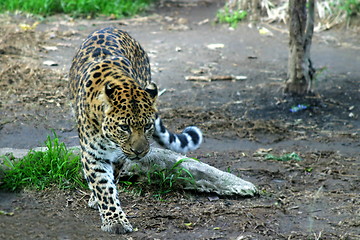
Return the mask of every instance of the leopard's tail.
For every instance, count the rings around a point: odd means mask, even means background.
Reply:
[[[159,144],[173,151],[180,153],[185,153],[197,149],[201,145],[203,138],[201,130],[197,127],[193,126],[186,127],[180,134],[176,134],[169,131],[166,128],[163,124],[162,121],[158,115],[156,115],[155,124],[155,129],[153,137]]]

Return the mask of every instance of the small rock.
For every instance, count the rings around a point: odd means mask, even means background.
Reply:
[[[184,18],[179,18],[177,21],[178,24],[180,25],[184,25],[188,24],[188,19]]]
[[[262,27],[258,29],[260,34],[262,35],[269,36],[273,36],[273,33],[271,31],[264,27]]]
[[[59,49],[55,46],[43,46],[44,49],[48,51],[56,51]]]
[[[247,78],[247,76],[235,76],[235,79],[238,80],[246,80]]]
[[[58,66],[58,63],[54,61],[50,60],[46,60],[48,61],[44,61],[43,64],[47,66]]]
[[[190,27],[184,24],[170,24],[172,25],[168,26],[168,30],[173,31],[185,31],[190,29]]]
[[[220,49],[225,47],[225,45],[221,43],[214,43],[216,44],[211,44],[207,45],[207,48],[213,50]]]

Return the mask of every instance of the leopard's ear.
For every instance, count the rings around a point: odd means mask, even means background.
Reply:
[[[111,109],[114,101],[114,93],[116,90],[116,86],[115,86],[110,83],[106,83],[108,84],[105,84],[103,91],[97,98],[102,101],[102,105],[103,105],[105,111],[107,111]]]
[[[155,100],[157,98],[158,94],[158,89],[156,84],[152,82],[146,86],[145,91]]]

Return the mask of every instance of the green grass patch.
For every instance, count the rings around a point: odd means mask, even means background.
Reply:
[[[15,159],[10,156],[1,156],[3,162],[0,166],[0,188],[6,189],[12,191],[17,191],[23,189],[32,189],[41,190],[55,187],[59,189],[74,189],[78,188],[87,189],[87,184],[83,177],[82,171],[82,167],[79,155],[66,148],[65,144],[60,142],[55,133],[53,138],[49,136],[45,142],[46,150],[40,151],[30,150],[26,156],[20,159]],[[139,180],[137,176],[133,176],[125,181],[118,181],[122,190],[130,192],[136,195],[141,195],[144,191],[151,192],[154,197],[161,199],[167,194],[183,188],[184,183],[194,184],[195,182],[191,173],[180,165],[188,159],[181,159],[169,168],[165,168],[155,165],[148,171],[140,175],[146,177]],[[141,172],[138,168],[135,172]]]
[[[23,158],[18,160],[14,160],[7,156],[4,156],[4,166],[1,167],[4,175],[2,179],[0,179],[1,184],[0,187],[13,191],[16,191],[25,188],[42,190],[46,188],[55,187],[62,189],[77,188],[88,188],[81,172],[82,168],[79,156],[67,149],[64,143],[60,143],[55,133],[53,138],[49,137],[45,140],[46,151],[38,151],[30,150],[28,154]]]
[[[265,159],[269,160],[284,161],[289,161],[293,160],[300,161],[302,160],[300,156],[297,153],[293,152],[291,153],[285,154],[278,156],[270,154],[265,155]]]
[[[184,183],[189,183],[194,184],[195,182],[193,177],[191,173],[186,169],[180,166],[186,159],[181,159],[174,164],[171,168],[167,169],[162,169],[155,165],[153,170],[147,173],[147,182],[151,187],[151,185],[157,188],[155,195],[155,197],[159,197],[172,191],[175,189],[181,189]]]
[[[69,14],[76,17],[92,17],[100,15],[105,15],[109,16],[111,15],[117,18],[133,16],[147,9],[153,0],[0,0],[0,12],[11,11],[9,12],[21,11],[38,15],[45,16],[61,13]]]
[[[195,184],[194,178],[190,172],[185,168],[181,167],[181,163],[187,160],[185,159],[181,159],[171,166],[171,168],[162,168],[158,165],[154,165],[148,172],[144,173],[146,177],[145,181],[140,182],[138,181],[131,181],[131,177],[128,181],[121,181],[119,182],[123,189],[123,190],[131,192],[137,194],[142,194],[145,190],[148,191],[153,192],[153,195],[155,198],[162,199],[165,195],[180,189],[183,189],[183,185],[186,183]]]
[[[231,10],[227,7],[225,6],[224,8],[220,9],[217,13],[216,18],[219,23],[227,23],[231,26],[230,27],[236,28],[238,23],[246,18],[248,14],[247,11],[241,10]]]
[[[355,16],[359,14],[360,14],[360,1],[358,0],[342,0],[344,1],[339,1],[339,7],[340,9],[345,11],[348,18],[349,17]]]

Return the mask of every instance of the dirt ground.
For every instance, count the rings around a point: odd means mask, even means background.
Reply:
[[[0,15],[0,148],[31,148],[40,146],[53,129],[68,146],[78,145],[76,129],[67,98],[67,73],[77,46],[92,30],[111,25],[125,29],[140,42],[150,55],[154,80],[165,92],[159,99],[158,107],[165,123],[170,129],[179,130],[190,124],[198,125],[204,132],[205,140],[201,148],[188,155],[218,168],[232,173],[256,185],[262,194],[255,198],[223,197],[218,198],[213,194],[199,194],[190,192],[170,194],[161,202],[148,193],[138,196],[124,192],[119,194],[123,207],[137,231],[120,236],[100,231],[100,218],[97,211],[87,207],[88,193],[81,191],[68,191],[50,190],[39,192],[27,191],[20,193],[0,192],[0,239],[360,239],[360,135],[360,67],[360,44],[359,33],[341,28],[315,33],[313,40],[312,57],[316,68],[324,70],[317,77],[314,96],[301,99],[286,97],[281,93],[287,70],[287,29],[285,25],[264,23],[251,27],[249,23],[240,24],[236,30],[229,30],[228,26],[212,24],[217,9],[223,5],[220,1],[183,1],[183,4],[170,3],[156,9],[147,17],[115,21],[105,19],[85,20],[73,19],[62,15],[49,18],[28,31],[36,21],[35,17]],[[185,76],[238,76],[237,80],[229,80],[205,82],[185,80]],[[265,159],[266,154],[280,155],[296,152],[302,160],[281,161]],[[273,35],[261,35],[258,26],[270,29]],[[308,109],[291,112],[291,108],[300,104],[306,105]],[[209,44],[224,44],[210,50]],[[50,59],[56,66],[42,64]]]

